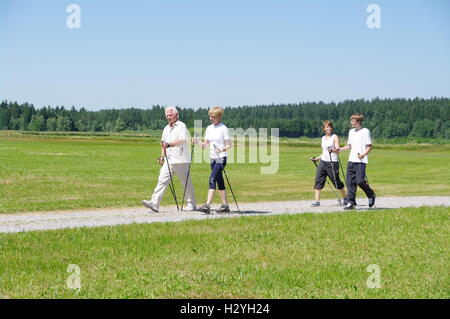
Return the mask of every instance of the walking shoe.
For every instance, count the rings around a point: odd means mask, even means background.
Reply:
[[[316,201],[317,202],[313,202],[311,205],[311,207],[319,207],[320,206],[320,202]]]
[[[142,203],[145,207],[150,209],[152,211],[156,213],[159,212],[158,206],[157,208],[152,202],[147,200],[143,200]]]
[[[343,198],[343,204],[344,206],[348,204],[348,198]]]
[[[354,210],[355,208],[355,206],[351,203],[350,202],[342,209],[347,210]]]
[[[187,211],[195,211],[197,210],[196,206],[190,203],[188,203],[188,205],[182,210]]]
[[[211,213],[210,212],[210,206],[207,204],[204,205],[198,208],[198,211],[203,212],[207,214]]]
[[[217,212],[221,213],[230,212],[230,209],[228,204],[222,204],[217,211]]]
[[[375,200],[376,196],[374,192],[373,197],[369,198],[369,207],[373,207],[375,203]]]

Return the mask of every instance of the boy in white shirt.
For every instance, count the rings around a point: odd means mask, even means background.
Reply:
[[[366,178],[366,166],[368,163],[368,153],[372,150],[372,145],[370,133],[370,130],[362,127],[362,122],[364,118],[363,114],[356,113],[351,116],[351,124],[353,128],[349,132],[347,145],[334,151],[338,153],[344,150],[351,150],[347,169],[348,203],[344,208],[344,210],[351,210],[355,208],[356,202],[356,190],[358,185],[364,192],[369,200],[369,207],[374,207],[376,195],[374,191],[370,187]]]

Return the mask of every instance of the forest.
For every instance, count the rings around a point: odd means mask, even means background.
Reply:
[[[365,117],[364,126],[370,129],[374,137],[390,138],[407,137],[442,138],[450,139],[450,98],[434,98],[425,99],[419,98],[412,99],[398,98],[394,99],[346,100],[338,103],[308,102],[293,104],[279,104],[229,107],[225,107],[223,121],[229,128],[279,128],[280,137],[317,137],[322,135],[321,125],[324,120],[331,120],[334,125],[334,132],[340,135],[346,135],[349,128],[349,117],[354,113],[362,113]],[[97,111],[90,111],[82,107],[78,110],[73,106],[69,108],[62,106],[49,106],[38,108],[28,103],[19,104],[11,101],[3,100],[0,105],[0,130],[49,131],[111,132],[161,130],[166,124],[163,106],[154,105],[145,109],[137,108],[104,109]],[[195,120],[202,120],[204,128],[210,123],[206,108],[178,108],[182,121],[192,128]]]

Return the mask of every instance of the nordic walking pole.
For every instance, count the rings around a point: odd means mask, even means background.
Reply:
[[[331,152],[331,148],[328,148],[329,152],[330,162],[331,169],[333,174],[335,189],[338,200],[338,203],[341,204],[341,200],[339,198],[337,194],[338,189],[336,175],[335,173],[333,164],[332,159]]]
[[[191,154],[189,166],[187,176],[185,183],[183,195],[181,207],[181,211],[183,211],[184,200],[186,192],[188,181],[189,179],[191,166],[192,162],[194,147],[194,141],[192,140],[191,150]],[[195,139],[195,136],[194,137]]]
[[[172,176],[168,159],[166,150],[164,147],[164,153],[167,165],[169,171],[170,179],[170,185],[169,185],[174,199],[177,207],[177,211],[179,212],[179,208],[177,200]]]
[[[177,212],[178,210],[178,204],[176,199],[175,188],[174,190],[173,180],[171,174],[170,167],[168,163],[167,155],[165,155],[167,164],[168,164],[168,168],[170,177],[170,181],[169,186],[172,196],[174,199],[176,203],[177,207]]]
[[[227,182],[228,185],[232,194],[234,201],[237,207],[239,212],[240,212],[239,206],[238,205],[233,191],[230,183],[225,170],[223,164],[224,163],[221,163],[223,172],[224,172]],[[218,149],[214,143],[213,145],[216,150],[218,150]]]
[[[346,178],[344,172],[343,167],[341,163],[339,155],[337,153],[338,162],[341,169],[345,184],[345,185],[347,188],[348,190],[348,186]]]

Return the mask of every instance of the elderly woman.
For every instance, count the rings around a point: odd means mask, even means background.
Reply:
[[[209,118],[212,124],[207,127],[202,145],[202,147],[210,146],[210,157],[211,173],[209,179],[209,190],[206,204],[198,208],[197,210],[210,214],[211,205],[217,186],[219,193],[222,204],[217,211],[220,212],[230,212],[230,210],[227,199],[224,180],[222,172],[227,163],[227,151],[231,146],[231,140],[229,131],[226,125],[222,123],[222,118],[224,111],[222,107],[216,106],[208,110]]]

